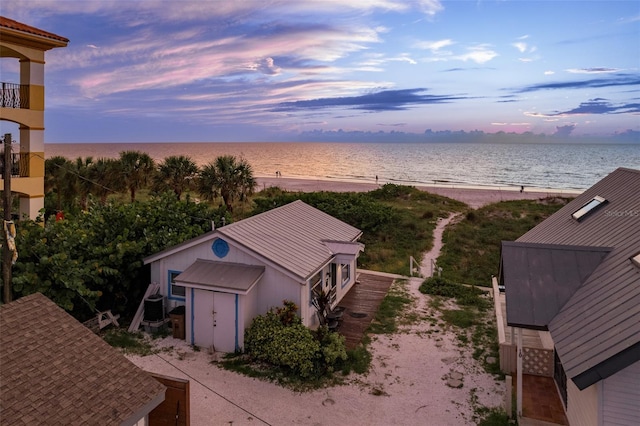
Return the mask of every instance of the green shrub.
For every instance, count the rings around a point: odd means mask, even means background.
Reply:
[[[282,368],[291,374],[304,378],[319,377],[327,373],[332,373],[337,362],[347,360],[344,337],[336,333],[332,333],[325,327],[321,327],[314,332],[302,324],[300,318],[291,314],[297,312],[297,307],[293,302],[285,301],[283,307],[268,312],[255,318],[245,333],[245,351],[253,359],[269,363],[274,366]]]
[[[431,277],[424,281],[419,288],[421,293],[450,298],[455,298],[458,304],[464,306],[474,306],[481,310],[485,310],[491,307],[491,303],[483,296],[484,292],[478,288],[473,286],[467,286],[455,283],[441,277]]]

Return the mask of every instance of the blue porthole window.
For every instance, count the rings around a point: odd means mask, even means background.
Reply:
[[[212,250],[215,255],[219,258],[223,258],[228,254],[229,250],[229,246],[227,242],[222,239],[218,238],[213,242],[212,246]]]

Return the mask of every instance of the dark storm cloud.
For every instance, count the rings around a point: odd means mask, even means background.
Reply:
[[[394,90],[387,90],[359,96],[347,97],[323,98],[281,103],[273,111],[286,111],[335,107],[345,107],[355,109],[370,111],[384,111],[405,110],[414,105],[422,105],[448,103],[452,101],[469,98],[465,96],[453,95],[430,95],[422,94],[426,90],[421,88],[414,89]]]

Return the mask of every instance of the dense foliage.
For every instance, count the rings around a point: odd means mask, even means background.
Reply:
[[[250,326],[245,332],[245,351],[252,359],[268,363],[274,366],[284,369],[287,373],[296,375],[302,378],[317,378],[333,371],[339,361],[347,361],[347,354],[345,348],[345,338],[339,334],[330,332],[323,326],[314,331],[304,326],[296,314],[297,306],[289,301],[285,301],[283,307],[268,312],[255,318]]]
[[[13,289],[17,297],[36,292],[41,292],[80,319],[93,313],[95,309],[108,309],[125,314],[134,311],[149,282],[149,278],[144,276],[142,258],[211,230],[211,221],[221,224],[225,209],[212,210],[208,205],[185,201],[177,201],[174,195],[168,193],[144,202],[126,203],[90,204],[87,210],[59,221],[48,220],[44,227],[32,221],[20,221],[17,225],[16,243],[19,251],[19,257],[13,269]]]
[[[45,160],[45,209],[47,218],[59,211],[75,213],[86,209],[89,198],[94,197],[104,204],[113,199],[124,199],[123,195],[127,192],[130,202],[135,202],[139,194],[159,195],[171,190],[179,201],[185,193],[194,192],[205,200],[212,201],[219,199],[230,212],[236,202],[245,203],[255,187],[255,182],[252,169],[246,161],[229,155],[219,157],[209,164],[200,169],[190,157],[181,155],[168,157],[157,165],[147,153],[136,151],[123,151],[117,159],[108,158],[78,157],[74,161],[58,156]]]
[[[530,200],[506,201],[493,204],[468,212],[465,218],[447,229],[443,235],[444,246],[438,261],[438,265],[443,268],[443,276],[452,281],[483,286],[491,286],[491,275],[498,275],[500,258],[501,241],[514,241],[566,204],[570,200],[565,198],[549,198],[541,200]]]

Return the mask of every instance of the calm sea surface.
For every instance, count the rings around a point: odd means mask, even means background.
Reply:
[[[95,159],[103,157],[117,158],[120,152],[126,150],[144,151],[158,162],[171,155],[188,155],[201,167],[221,155],[230,154],[247,159],[257,177],[274,176],[276,171],[280,171],[283,177],[372,182],[378,176],[381,183],[390,182],[415,185],[434,184],[459,186],[516,187],[522,185],[529,187],[578,190],[587,188],[618,167],[640,168],[640,144],[519,144],[425,143],[413,144],[399,143],[162,143],[125,143],[93,144],[45,144],[46,158],[59,155],[72,159],[91,156]]]

